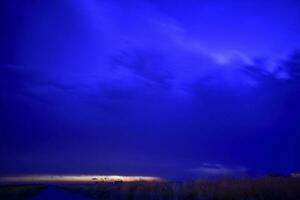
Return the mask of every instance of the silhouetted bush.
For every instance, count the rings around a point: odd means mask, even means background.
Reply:
[[[75,186],[66,187],[65,189],[91,197],[96,199],[127,200],[195,200],[274,200],[300,200],[300,179],[278,176],[274,177],[266,176],[267,177],[253,178],[226,178],[215,180],[203,180],[174,182],[146,182],[124,183],[117,184],[103,183],[97,185]]]

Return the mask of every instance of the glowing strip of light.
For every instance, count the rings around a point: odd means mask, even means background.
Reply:
[[[161,181],[162,179],[158,177],[142,176],[125,176],[113,175],[109,176],[99,175],[24,175],[20,176],[14,176],[0,177],[0,182],[5,183],[84,183],[105,182],[114,182],[118,181],[125,182],[131,182],[142,181],[146,182],[157,181]]]

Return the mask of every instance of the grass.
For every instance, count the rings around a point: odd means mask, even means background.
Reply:
[[[17,186],[0,186],[0,199],[3,200],[22,200],[34,195],[44,187],[40,185],[19,185]]]
[[[101,183],[93,185],[69,186],[65,186],[64,189],[70,191],[96,199],[115,200],[300,200],[300,179],[285,177],[263,177],[259,178],[227,178],[216,180],[200,180],[177,182],[149,182],[119,183]]]

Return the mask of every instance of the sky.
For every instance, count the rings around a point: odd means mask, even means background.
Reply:
[[[300,127],[298,121],[300,109],[299,100],[300,38],[300,2],[296,0],[272,0],[260,1],[216,0],[204,1],[116,0],[105,1],[97,0],[58,0],[32,1],[6,0],[0,2],[0,161],[0,175],[21,174],[95,174],[146,175],[168,177],[186,177],[280,172],[284,173],[300,170],[300,148],[296,141],[300,139]]]

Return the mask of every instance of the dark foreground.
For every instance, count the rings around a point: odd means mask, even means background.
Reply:
[[[65,191],[59,188],[55,187],[47,187],[47,188],[43,190],[39,193],[38,193],[33,197],[32,197],[27,200],[87,200],[90,199],[79,195],[78,195],[68,192]]]
[[[148,182],[120,183],[100,183],[92,185],[68,185],[53,187],[49,187],[35,186],[37,188],[32,188],[33,186],[28,186],[28,190],[31,191],[29,195],[13,195],[12,188],[9,189],[9,195],[3,195],[5,192],[5,187],[2,187],[0,191],[0,199],[25,199],[32,200],[63,199],[67,200],[71,199],[78,200],[96,199],[105,200],[300,200],[300,179],[285,177],[265,177],[261,178],[252,178],[236,179],[230,178],[215,180],[201,180],[193,181],[171,182]],[[19,189],[14,191],[20,193]],[[23,187],[22,192],[24,193],[25,189]]]
[[[0,186],[0,200],[7,200],[5,199],[12,200],[18,200],[27,199],[30,197],[34,196],[45,188],[45,186],[39,185],[19,185],[17,186]]]

